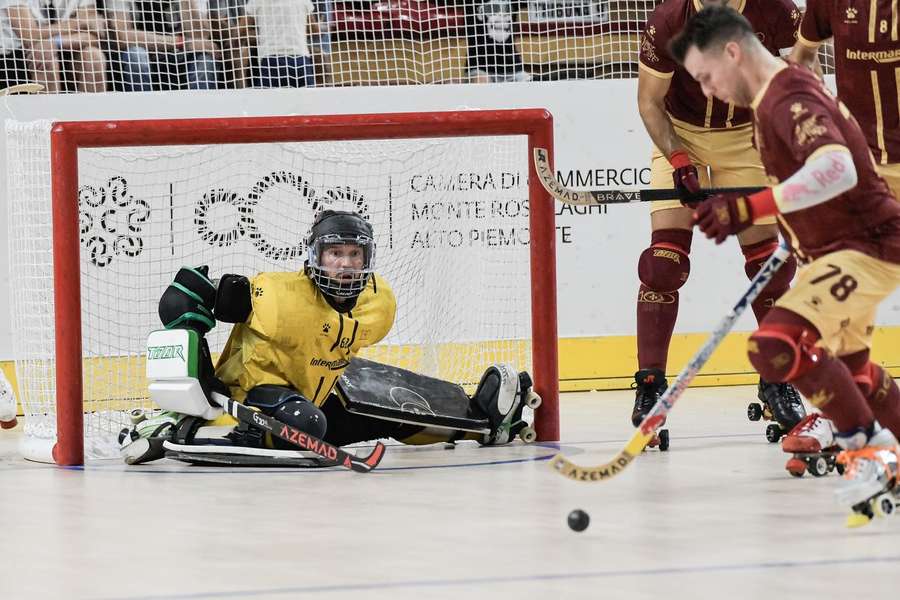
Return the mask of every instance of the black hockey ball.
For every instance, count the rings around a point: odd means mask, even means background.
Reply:
[[[584,531],[589,526],[590,520],[588,513],[580,509],[575,509],[570,512],[567,519],[568,525],[573,531],[580,532]]]

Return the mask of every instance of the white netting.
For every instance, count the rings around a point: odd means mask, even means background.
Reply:
[[[0,9],[0,49],[6,86],[31,81],[43,84],[49,92],[122,90],[127,91],[261,87],[420,84],[427,83],[547,80],[581,78],[627,78],[636,76],[640,33],[657,0],[89,0],[2,0],[11,13]],[[830,48],[822,54],[827,73],[831,64]]]
[[[392,285],[398,300],[397,319],[388,339],[366,353],[369,357],[466,385],[475,384],[486,366],[496,362],[511,362],[521,369],[530,369],[530,290],[526,137],[507,137],[172,147],[81,149],[79,155],[79,202],[81,213],[81,286],[86,454],[96,455],[115,450],[113,439],[125,422],[123,410],[147,405],[144,355],[147,332],[159,328],[157,300],[180,266],[208,264],[212,275],[300,269],[306,252],[302,240],[313,218],[313,204],[361,210],[374,225],[378,245],[376,270]],[[53,299],[48,122],[7,124],[9,181],[11,278],[16,363],[27,441],[47,449],[55,434],[54,324]],[[221,323],[208,337],[214,353],[222,348],[230,326]]]

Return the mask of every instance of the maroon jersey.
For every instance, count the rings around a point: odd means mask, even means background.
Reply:
[[[841,146],[850,150],[857,173],[857,186],[828,201],[805,209],[779,215],[779,222],[784,234],[801,260],[814,259],[831,252],[844,249],[854,249],[874,257],[900,264],[900,204],[895,200],[885,182],[877,173],[864,134],[848,109],[831,95],[822,82],[809,70],[795,64],[779,71],[754,103],[755,139],[767,174],[781,182],[797,172],[818,149],[827,146]]]
[[[751,120],[750,111],[715,99],[705,97],[700,86],[683,67],[677,65],[668,52],[669,41],[679,33],[688,19],[697,13],[702,7],[699,0],[666,0],[658,5],[648,19],[642,36],[639,58],[641,67],[655,75],[663,77],[671,77],[671,84],[665,99],[666,109],[672,118],[700,127],[711,128],[725,128],[748,124]],[[777,56],[779,49],[793,47],[801,15],[792,0],[739,0],[731,3],[751,24],[765,47]]]
[[[834,37],[836,77],[838,94],[860,123],[875,158],[881,164],[900,162],[900,80],[897,75],[900,64],[900,41],[896,1],[822,0],[807,0],[807,8],[800,29],[801,38],[815,43]]]

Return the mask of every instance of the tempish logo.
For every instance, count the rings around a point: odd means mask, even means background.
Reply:
[[[147,360],[161,360],[166,359],[179,358],[183,361],[187,361],[186,360],[183,354],[183,346],[179,345],[167,345],[163,346],[152,346],[148,347]]]
[[[326,360],[317,358],[313,358],[310,362],[310,366],[317,367],[324,366],[331,370],[335,370],[342,369],[349,365],[349,361],[342,359],[335,360],[331,361]]]
[[[671,260],[676,263],[680,265],[680,255],[676,252],[671,250],[661,249],[654,249],[653,253],[653,257],[658,258],[665,258]]]
[[[316,438],[311,437],[299,430],[283,425],[279,435],[284,439],[304,449],[311,451],[332,461],[336,461],[337,457],[337,450],[332,446]]]

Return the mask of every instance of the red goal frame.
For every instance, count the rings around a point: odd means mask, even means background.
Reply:
[[[82,465],[84,460],[82,348],[78,187],[78,149],[90,147],[254,143],[473,136],[521,135],[528,136],[528,162],[532,322],[533,386],[544,402],[536,412],[536,428],[539,442],[559,440],[559,393],[554,202],[540,183],[532,158],[535,146],[548,149],[552,166],[553,138],[553,116],[545,109],[521,109],[319,116],[244,117],[226,118],[59,122],[51,127],[51,152],[56,349],[57,439],[52,456],[58,465]]]

